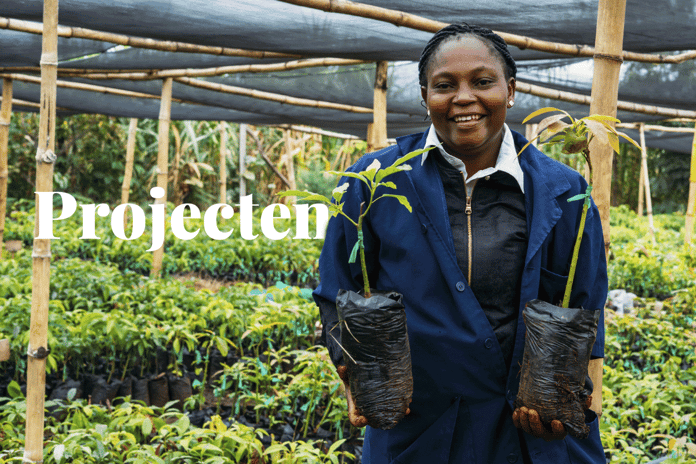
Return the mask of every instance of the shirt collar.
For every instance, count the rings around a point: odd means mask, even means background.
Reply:
[[[517,182],[523,194],[524,192],[524,175],[520,165],[511,131],[505,123],[503,127],[504,132],[503,139],[495,166],[481,170],[473,176],[468,177],[464,163],[459,159],[446,152],[441,143],[435,130],[434,125],[431,124],[426,139],[425,148],[433,146],[437,146],[444,158],[454,167],[463,173],[467,184],[485,176],[489,176],[496,172],[501,171],[511,175]],[[423,165],[427,157],[429,152],[425,152],[422,156],[421,166]]]

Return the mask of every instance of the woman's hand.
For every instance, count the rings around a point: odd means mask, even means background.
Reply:
[[[348,408],[349,420],[354,427],[361,428],[367,425],[367,418],[361,415],[359,411],[355,407],[350,390],[348,378],[347,367],[345,365],[336,367],[339,376],[344,383]]]
[[[542,438],[546,441],[561,440],[568,434],[560,420],[552,420],[550,430],[542,423],[537,411],[524,406],[513,411],[513,422],[516,427],[538,438]]]

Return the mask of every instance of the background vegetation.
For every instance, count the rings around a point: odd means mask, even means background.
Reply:
[[[233,237],[223,242],[212,241],[202,232],[191,241],[176,240],[167,229],[163,279],[148,279],[151,261],[149,232],[136,241],[116,240],[106,219],[97,219],[97,240],[81,240],[80,214],[56,224],[50,304],[46,446],[46,463],[235,463],[356,462],[361,454],[361,431],[349,427],[341,384],[322,347],[316,347],[318,313],[309,295],[317,282],[316,268],[321,240],[245,240]],[[665,463],[694,462],[696,450],[696,246],[683,247],[684,214],[656,215],[654,242],[645,218],[638,218],[630,206],[637,193],[637,154],[626,151],[617,156],[617,175],[627,205],[612,208],[612,250],[609,263],[610,287],[636,293],[635,307],[622,313],[606,308],[607,333],[601,433],[609,460],[619,463],[644,463],[661,456],[670,457]],[[25,418],[26,358],[31,292],[31,248],[33,229],[34,142],[24,134],[35,133],[36,116],[16,114],[11,125],[10,209],[4,239],[23,241],[24,249],[12,255],[4,251],[0,266],[0,338],[11,339],[12,360],[0,364],[0,463],[21,462]],[[56,167],[55,190],[70,192],[82,203],[119,203],[127,120],[82,114],[58,122],[59,161]],[[179,122],[173,124],[170,153],[181,155],[176,187],[170,189],[170,202],[193,202],[203,209],[217,201],[219,132],[215,123]],[[346,167],[365,149],[360,143],[292,134],[299,188],[329,193],[336,179],[323,177],[322,170]],[[249,192],[260,205],[270,204],[281,186],[259,154],[259,148],[279,165],[287,138],[279,129],[263,128],[249,138]],[[148,210],[156,156],[156,128],[153,122],[140,121],[131,199]],[[160,382],[164,377],[170,385],[183,379],[192,393],[186,399],[154,404],[113,397],[124,384],[135,388],[135,381]],[[675,177],[652,176],[655,209],[680,211],[687,195],[678,192],[682,181]],[[238,202],[236,154],[228,164],[228,204]],[[669,172],[669,154],[650,152],[653,172]],[[238,128],[230,124],[230,151],[237,153]],[[96,405],[99,388],[111,391],[110,402]],[[220,227],[239,227],[237,216]],[[661,194],[659,184],[675,183]],[[574,167],[576,159],[563,159]]]

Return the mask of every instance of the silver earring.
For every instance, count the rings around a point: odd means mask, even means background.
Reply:
[[[509,106],[510,108],[514,106],[514,101],[512,100],[510,100],[508,104],[508,108]]]
[[[430,111],[428,108],[427,113],[427,115],[430,116]]]

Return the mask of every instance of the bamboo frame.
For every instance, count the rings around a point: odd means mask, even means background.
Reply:
[[[377,150],[388,146],[387,139],[387,91],[388,61],[381,61],[376,63],[373,102],[373,122],[371,127],[368,131],[368,150],[371,151]]]
[[[546,88],[538,85],[517,81],[516,86],[516,92],[524,93],[551,99],[592,106],[592,98],[586,95]],[[696,119],[696,111],[666,108],[623,101],[617,101],[616,106],[620,110],[645,114],[663,116],[667,118],[683,118]],[[593,86],[595,81],[593,79]]]
[[[248,125],[243,123],[239,125],[240,129],[239,146],[239,174],[240,182],[239,186],[240,198],[240,203],[242,197],[246,196],[246,179],[244,176],[246,169],[247,141]]]
[[[219,203],[225,204],[227,196],[226,192],[227,178],[226,160],[228,156],[228,148],[227,150],[228,139],[227,124],[224,120],[219,123],[220,138],[219,165],[220,176],[219,174]]]
[[[131,118],[129,124],[126,154],[126,162],[124,170],[124,178],[122,183],[121,196],[121,204],[127,204],[129,200],[129,195],[134,163],[134,156],[138,118]],[[128,223],[128,215],[127,211],[124,211],[124,225]]]
[[[690,179],[688,199],[685,223],[685,244],[689,245],[692,240],[694,225],[694,215],[696,208],[696,123],[694,129],[694,135],[691,154]]]
[[[412,14],[345,0],[279,0],[288,3],[329,12],[340,13],[388,22],[398,26],[429,32],[436,32],[449,24]],[[523,49],[528,49],[557,54],[584,57],[594,57],[596,48],[589,46],[560,43],[534,39],[516,34],[494,31],[499,35],[510,45]],[[618,52],[624,61],[635,61],[653,63],[679,63],[696,58],[696,50],[674,55],[659,55],[631,52]]]
[[[44,408],[45,392],[48,320],[49,303],[51,246],[50,239],[38,239],[40,211],[40,205],[37,200],[33,248],[32,303],[27,367],[26,428],[24,462],[35,463],[43,462]],[[58,61],[57,38],[58,16],[58,0],[44,0],[41,66],[41,86],[39,128],[37,145],[36,192],[53,192],[53,172],[55,157],[56,86]]]
[[[4,362],[8,360],[9,360],[11,352],[10,351],[10,346],[9,339],[1,339],[0,342],[0,362]]]
[[[626,0],[599,0],[595,44],[594,66],[591,95],[590,114],[598,114],[616,116],[617,110],[619,76],[621,63],[626,5]],[[602,225],[605,244],[605,257],[609,258],[610,238],[609,216],[613,154],[612,148],[593,139],[590,145],[590,161],[594,169],[593,190]],[[602,410],[602,394],[603,360],[599,358],[591,361],[588,368],[588,372],[594,384],[594,390],[592,396],[592,408],[601,418]]]
[[[304,59],[272,64],[257,64],[235,65],[196,69],[181,69],[126,71],[112,71],[108,72],[100,71],[85,72],[84,70],[66,69],[59,69],[59,76],[64,77],[78,77],[97,80],[106,79],[152,80],[170,77],[190,77],[188,78],[219,76],[225,74],[278,72],[315,67],[346,66],[370,63],[367,61],[351,59],[327,58],[316,58],[314,59]]]
[[[642,124],[645,131],[652,131],[674,133],[692,133],[692,134],[696,132],[696,128],[678,127],[669,127],[665,126],[653,125],[641,123],[620,123],[615,126],[619,128],[639,129]]]
[[[285,148],[279,164],[279,170],[284,165],[286,166],[287,176],[289,187],[292,191],[297,189],[295,174],[294,163],[295,141],[292,136],[292,131],[289,129],[283,129],[283,136]],[[285,204],[295,204],[297,200],[296,196],[289,196],[282,199]]]
[[[294,97],[285,95],[210,82],[201,80],[183,77],[173,79],[184,84],[204,89],[293,105],[307,107],[330,109],[364,114],[373,113],[373,109],[364,107]],[[585,95],[551,89],[518,81],[516,85],[516,91],[546,98],[591,106],[591,98]],[[696,120],[696,111],[659,107],[651,105],[643,105],[630,102],[618,101],[618,109],[631,112],[653,115],[663,116],[667,118],[685,118],[689,120]],[[104,93],[128,97],[158,99],[161,96],[139,92],[117,89],[91,84],[62,81],[58,80],[56,84],[60,87]],[[39,77],[15,73],[0,73],[0,77],[32,83],[40,83]],[[179,99],[171,99],[178,103],[201,104],[197,102]]]
[[[62,81],[58,80],[56,82],[57,87],[67,88],[77,90],[82,90],[114,95],[128,97],[155,99],[160,99],[160,95],[154,95],[146,93],[112,88],[98,85],[75,82]],[[21,74],[11,73],[0,74],[0,77],[37,84],[41,84],[41,80],[39,77]],[[175,99],[174,101],[182,103],[196,103],[185,101],[186,100]]]
[[[644,186],[643,190],[645,194],[646,210],[649,222],[649,228],[653,244],[655,244],[655,232],[652,207],[651,194],[649,179],[649,174],[647,162],[647,149],[645,141],[645,132],[644,127],[641,123],[639,126],[641,153],[641,170],[643,185]]]
[[[188,43],[127,36],[125,35],[105,32],[84,28],[76,27],[58,26],[57,33],[60,37],[92,39],[131,47],[173,52],[198,53],[227,56],[258,58],[300,58],[300,55],[263,51],[254,51],[222,47],[197,45]],[[5,17],[0,17],[0,29],[5,29],[37,34],[42,34],[41,24],[35,22],[13,19]]]
[[[172,92],[172,78],[168,78],[163,81],[159,120],[158,143],[157,174],[157,187],[164,188],[164,197],[155,200],[155,204],[165,204],[165,217],[166,215],[167,194],[169,149],[169,131],[171,110]],[[161,247],[153,252],[153,265],[150,276],[156,278],[160,276],[164,252],[164,243]]]
[[[182,77],[173,79],[177,82],[194,87],[225,93],[244,96],[286,104],[308,107],[338,110],[357,113],[372,113],[373,109],[363,107],[294,97],[285,95],[233,86],[189,78]]]
[[[13,92],[11,79],[3,79],[2,98],[2,102],[0,106],[0,260],[4,243],[4,232],[6,215],[9,171],[8,164],[8,154],[9,128],[11,121],[13,100],[12,95]]]
[[[637,209],[637,216],[642,218],[643,214],[643,204],[645,196],[644,191],[644,181],[647,176],[647,173],[644,173],[644,166],[642,162],[642,149],[641,151],[641,161],[639,173],[639,187]]]

